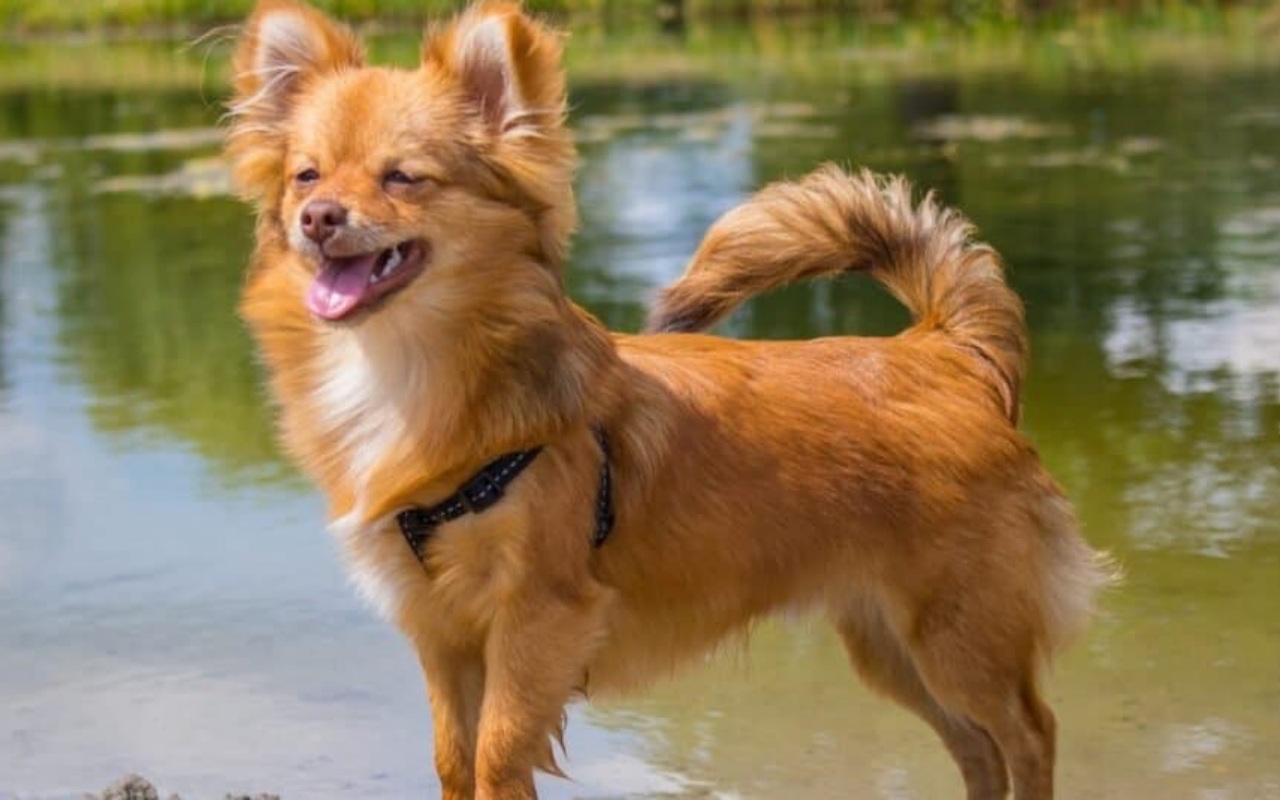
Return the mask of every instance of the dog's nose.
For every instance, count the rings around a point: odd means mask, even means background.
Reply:
[[[346,224],[348,213],[345,207],[336,202],[327,200],[317,200],[307,203],[301,213],[300,220],[302,231],[307,237],[317,243],[322,243],[332,236],[338,228]]]

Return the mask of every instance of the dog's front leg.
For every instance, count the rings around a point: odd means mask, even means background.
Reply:
[[[475,754],[481,704],[484,691],[484,670],[480,650],[468,651],[457,649],[429,649],[419,646],[419,658],[426,677],[433,722],[435,764],[442,790],[442,800],[473,800],[475,793]]]
[[[586,665],[602,638],[604,607],[598,592],[581,593],[561,587],[523,591],[506,603],[494,622],[485,648],[486,678],[480,721],[476,764],[477,800],[531,800],[536,797],[533,778],[534,767],[556,771],[550,738],[559,735],[564,708],[575,690],[584,689]]]

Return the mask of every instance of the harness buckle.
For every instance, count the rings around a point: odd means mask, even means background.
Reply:
[[[503,495],[503,487],[486,471],[482,471],[460,488],[458,494],[459,498],[464,507],[472,513],[478,513],[497,503]]]

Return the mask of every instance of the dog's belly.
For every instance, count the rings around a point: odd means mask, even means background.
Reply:
[[[588,688],[591,694],[621,693],[637,689],[715,652],[742,647],[752,626],[769,617],[810,615],[845,602],[854,590],[864,595],[876,582],[854,549],[838,546],[831,537],[799,535],[805,552],[789,563],[774,562],[768,550],[758,550],[753,561],[706,561],[689,568],[690,559],[675,556],[686,565],[684,570],[669,570],[663,578],[639,569],[613,586],[614,598],[606,619],[606,634],[590,665]],[[676,545],[669,553],[687,553]],[[618,553],[617,559],[629,558],[631,553]]]
[[[784,599],[766,608],[754,607],[749,602],[724,603],[718,608],[679,609],[675,608],[636,608],[620,600],[609,617],[608,631],[600,648],[591,661],[587,674],[587,691],[592,696],[625,694],[672,676],[683,667],[693,667],[700,661],[721,652],[745,648],[753,625],[770,617],[805,616],[822,612],[828,595],[820,592]]]

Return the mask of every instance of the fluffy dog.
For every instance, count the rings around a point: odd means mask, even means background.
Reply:
[[[257,240],[240,307],[269,370],[284,448],[324,492],[355,583],[412,642],[425,672],[434,722],[436,765],[445,798],[532,798],[535,767],[555,771],[551,745],[572,695],[633,689],[778,610],[812,609],[829,617],[864,680],[932,725],[961,768],[969,798],[1051,798],[1055,727],[1036,680],[1046,660],[1088,623],[1096,591],[1110,578],[1105,561],[1082,541],[1068,503],[1016,426],[1027,349],[1022,311],[991,248],[972,242],[969,223],[928,199],[915,204],[905,183],[826,167],[797,182],[772,185],[715,223],[680,281],[662,292],[645,335],[612,334],[565,295],[561,268],[575,222],[573,141],[567,128],[560,38],[512,4],[487,1],[427,35],[418,69],[368,67],[356,35],[299,1],[264,0],[250,17],[238,45],[227,149],[240,187],[258,208]],[[697,333],[749,297],[790,281],[861,271],[882,282],[914,315],[913,327],[894,338],[830,338],[801,342],[736,342]]]

